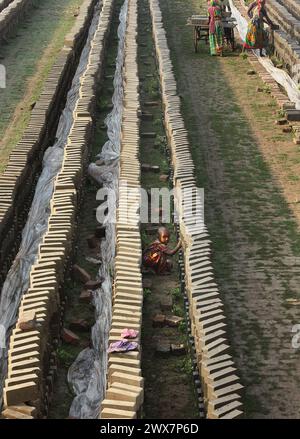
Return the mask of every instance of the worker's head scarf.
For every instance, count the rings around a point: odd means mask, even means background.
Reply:
[[[259,12],[260,12],[263,6],[265,5],[266,1],[264,0],[257,0],[257,4]]]
[[[218,1],[214,0],[210,0],[211,7],[212,6],[218,6]]]

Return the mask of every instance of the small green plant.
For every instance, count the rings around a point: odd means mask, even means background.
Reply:
[[[146,247],[149,243],[151,240],[151,238],[150,238],[145,230],[144,229],[141,233],[141,238],[143,247]]]
[[[248,54],[246,52],[242,52],[240,55],[241,58],[245,60],[246,59],[248,58]]]
[[[271,88],[267,85],[266,84],[263,88],[263,91],[268,94],[272,93],[271,92]]]
[[[153,122],[153,126],[156,128],[161,128],[162,126],[162,119],[160,118],[156,118]]]
[[[173,306],[173,311],[174,315],[178,316],[179,317],[183,317],[184,314],[182,309],[179,305],[175,304]]]
[[[143,293],[144,291],[144,297],[145,301],[148,297],[150,297],[152,293],[150,289],[148,288],[144,288]]]
[[[149,95],[152,99],[158,98],[159,96],[159,90],[158,83],[157,79],[153,78],[149,80],[147,86],[147,91]]]
[[[181,293],[181,291],[179,287],[172,289],[171,292],[173,299],[176,301],[180,300],[182,296]]]
[[[57,357],[59,361],[62,365],[63,366],[67,368],[73,363],[74,359],[74,355],[70,352],[66,350],[63,346],[62,346],[57,349]]]
[[[159,148],[163,151],[164,151],[167,145],[167,140],[165,136],[162,136],[158,135],[155,140],[154,146],[155,148]]]
[[[100,100],[99,105],[100,111],[105,111],[110,104],[111,106],[111,101],[110,101],[107,99],[102,99],[104,100]]]
[[[189,376],[190,375],[193,373],[193,368],[192,359],[189,357],[187,357],[182,360],[181,359],[180,370],[183,372],[187,375]]]
[[[178,328],[181,334],[185,335],[187,331],[187,327],[186,322],[184,319],[181,323],[180,321]]]
[[[286,114],[284,110],[282,109],[278,111],[278,117],[282,118],[286,117]]]

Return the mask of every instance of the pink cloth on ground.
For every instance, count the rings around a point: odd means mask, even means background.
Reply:
[[[135,329],[131,329],[125,328],[127,329],[122,330],[121,335],[122,338],[128,339],[132,339],[137,337],[138,335],[138,331],[134,330]]]

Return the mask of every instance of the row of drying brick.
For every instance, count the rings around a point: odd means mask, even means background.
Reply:
[[[29,10],[31,6],[35,3],[35,0],[14,0],[10,2],[4,1],[2,7],[0,3],[0,41],[8,36],[15,28],[15,27],[24,16]]]
[[[254,53],[250,52],[248,55],[248,58],[255,70],[259,75],[270,91],[270,93],[274,98],[281,109],[285,111],[290,110],[295,110],[295,103],[291,102],[286,94],[282,92],[280,87],[271,75],[258,60]]]
[[[30,287],[23,296],[20,306],[18,320],[10,338],[8,361],[8,372],[4,390],[4,406],[3,417],[15,417],[18,408],[23,418],[24,403],[32,407],[33,412],[27,417],[40,416],[49,401],[55,375],[55,367],[52,363],[52,355],[54,348],[54,340],[59,336],[60,310],[60,291],[65,279],[65,274],[71,266],[76,232],[76,224],[79,202],[88,160],[88,148],[91,138],[92,117],[95,111],[95,89],[103,74],[103,63],[111,22],[113,6],[113,0],[104,0],[97,28],[93,38],[87,66],[81,78],[80,94],[74,112],[74,121],[65,148],[64,157],[61,169],[55,180],[54,191],[51,201],[51,211],[47,230],[40,245],[37,259],[31,270],[30,277]]]
[[[297,70],[295,66],[298,66],[298,72],[300,67],[300,29],[299,20],[291,15],[288,10],[284,6],[273,0],[270,0],[267,5],[267,10],[270,17],[280,28],[274,31],[274,45],[275,53],[279,59],[281,59],[291,72],[296,72]]]
[[[125,47],[124,82],[124,103],[122,121],[122,131],[120,165],[119,198],[117,213],[115,275],[113,293],[112,321],[109,337],[109,344],[120,340],[121,329],[130,328],[136,330],[138,334],[136,339],[132,340],[140,345],[140,340],[142,317],[143,295],[141,268],[141,261],[142,249],[140,231],[139,200],[139,190],[135,191],[140,185],[139,136],[139,86],[137,56],[137,0],[128,0],[128,11]],[[140,350],[123,353],[110,353],[108,359],[107,390],[101,406],[101,418],[112,419],[118,418],[127,419],[133,419],[138,417],[143,401],[143,379],[141,375],[141,354]],[[128,206],[130,206],[130,217],[128,217]]]
[[[18,249],[22,230],[26,221],[34,192],[35,183],[41,168],[42,159],[46,148],[54,141],[58,120],[65,101],[66,95],[77,65],[78,59],[84,43],[96,0],[84,0],[75,24],[65,40],[65,44],[60,53],[45,82],[43,90],[31,113],[30,119],[21,139],[10,154],[7,166],[0,177],[0,288],[4,280]]]
[[[174,172],[175,206],[180,219],[180,231],[184,249],[185,277],[186,288],[189,301],[189,310],[197,357],[197,363],[202,383],[205,405],[208,418],[235,418],[241,416],[241,398],[239,392],[242,388],[231,357],[225,331],[225,317],[218,287],[215,282],[211,260],[210,240],[204,224],[202,206],[203,202],[201,192],[197,192],[193,161],[190,151],[188,136],[181,113],[180,99],[177,92],[177,87],[165,30],[158,0],[150,0],[153,30],[161,84],[165,126],[171,151]]]
[[[300,20],[300,4],[299,0],[278,0],[279,3],[285,5],[286,9],[295,17],[299,20]]]
[[[267,9],[270,16],[276,20],[276,22],[280,27],[283,30],[293,39],[295,43],[300,41],[300,26],[299,19],[292,14],[286,7],[286,6],[275,0],[269,0],[267,3]]]
[[[0,3],[0,12],[6,8],[13,0],[1,0]]]

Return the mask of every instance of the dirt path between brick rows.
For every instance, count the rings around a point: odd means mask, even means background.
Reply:
[[[300,307],[289,305],[289,299],[299,299],[300,261],[299,209],[298,196],[300,187],[299,174],[300,154],[290,135],[282,133],[281,128],[274,125],[279,109],[268,93],[257,93],[257,86],[264,87],[258,76],[248,76],[247,72],[251,67],[248,61],[228,51],[223,59],[208,56],[208,49],[202,42],[199,54],[193,54],[191,29],[184,25],[188,16],[204,10],[205,1],[163,0],[161,6],[183,104],[184,115],[189,132],[194,159],[197,168],[199,185],[205,188],[205,217],[213,242],[213,261],[228,320],[228,331],[236,364],[244,386],[245,418],[300,418],[300,351],[292,347],[292,326],[300,322]]]
[[[184,318],[185,314],[183,298],[179,277],[177,256],[173,256],[173,271],[168,275],[159,276],[149,273],[143,275],[144,289],[143,320],[142,333],[142,374],[145,380],[145,398],[143,408],[143,418],[148,419],[199,419],[199,409],[193,376],[193,367],[192,358],[188,349],[188,339],[187,328]],[[141,134],[154,132],[155,138],[145,138],[142,134],[140,145],[140,156],[143,164],[149,164],[159,167],[159,173],[142,171],[142,187],[148,190],[152,188],[165,188],[169,187],[169,182],[160,179],[160,175],[166,176],[170,171],[165,149],[165,135],[159,90],[159,80],[155,62],[155,52],[152,36],[151,20],[148,0],[140,0],[139,5],[139,26],[138,33],[139,55],[140,101],[142,111],[151,116],[148,120],[142,119],[140,129]],[[157,229],[159,224],[142,224],[143,249],[157,238]],[[158,315],[176,316],[184,320],[176,327],[172,327],[167,324],[157,325],[153,324],[153,318]],[[173,223],[165,223],[171,234],[170,248],[174,248],[177,242]],[[186,351],[170,350],[171,345],[184,347]],[[158,105],[150,106],[144,105],[150,101],[156,101]]]

